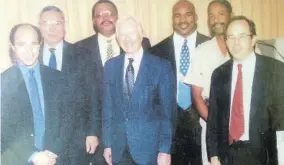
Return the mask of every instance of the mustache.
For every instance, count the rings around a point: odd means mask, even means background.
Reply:
[[[105,23],[109,23],[113,24],[113,22],[111,21],[105,20],[107,21],[102,21],[100,25],[104,24]]]
[[[180,26],[184,25],[189,26],[189,24],[184,22],[180,23],[177,25]]]
[[[211,26],[214,28],[218,25],[226,26],[225,25],[224,23],[215,23]]]

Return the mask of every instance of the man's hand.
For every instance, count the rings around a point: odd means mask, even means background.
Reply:
[[[94,154],[99,143],[98,138],[97,136],[87,136],[86,139],[86,152],[90,154]]]
[[[112,153],[111,148],[105,148],[104,151],[104,157],[108,165],[112,165]]]
[[[47,150],[40,152],[36,154],[32,160],[33,165],[55,165],[56,163],[56,158],[59,157],[55,154]]]
[[[157,159],[158,165],[171,165],[171,155],[166,153],[159,153]]]
[[[221,165],[221,164],[217,156],[213,156],[215,157],[211,157],[210,161],[211,159],[210,164],[211,165]]]

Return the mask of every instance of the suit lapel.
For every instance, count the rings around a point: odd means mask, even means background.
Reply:
[[[124,62],[125,56],[126,55],[122,54],[118,57],[118,62],[115,64],[117,65],[116,70],[116,75],[114,76],[117,76],[116,80],[118,80],[118,86],[116,90],[119,90],[116,92],[120,95],[119,98],[123,98],[126,97],[122,94],[124,94]]]
[[[63,43],[62,58],[62,67],[61,71],[63,72],[67,72],[68,71],[68,67],[71,66],[75,67],[76,66],[72,65],[72,57],[73,59],[72,53],[76,52],[72,49],[74,48],[70,46],[70,44],[64,41]]]
[[[251,101],[250,116],[250,128],[257,123],[252,123],[253,121],[257,121],[253,119],[256,117],[256,114],[260,107],[265,107],[263,106],[264,102],[264,98],[265,84],[266,81],[262,81],[267,79],[267,72],[265,72],[264,67],[265,69],[265,65],[261,59],[256,55],[256,60],[255,71],[253,80],[252,91]],[[250,130],[252,130],[251,128]]]
[[[226,124],[227,129],[229,131],[230,114],[231,98],[231,90],[232,74],[233,64],[233,60],[230,60],[229,63],[228,62],[225,68],[224,66],[223,73],[224,71],[223,77],[222,75],[223,80],[221,85],[224,85],[224,91],[219,93],[224,93],[223,99],[220,100],[224,103],[224,105],[225,112],[224,113],[224,124]],[[226,136],[229,137],[229,134]],[[226,132],[228,133],[230,132]]]
[[[92,38],[87,47],[90,49],[88,50],[92,50],[92,55],[95,61],[97,61],[97,65],[98,64],[102,65],[100,66],[103,67],[103,65],[101,57],[100,50],[98,42],[98,34],[95,34]]]

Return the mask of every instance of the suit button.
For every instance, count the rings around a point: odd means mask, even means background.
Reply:
[[[33,135],[35,134],[30,134],[31,137],[35,136]]]

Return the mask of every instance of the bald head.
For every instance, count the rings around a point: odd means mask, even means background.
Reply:
[[[197,22],[198,18],[195,11],[195,7],[194,7],[193,3],[187,0],[180,0],[173,6],[172,11],[173,28],[176,33],[186,38],[187,37],[193,33],[196,30],[197,26]]]

